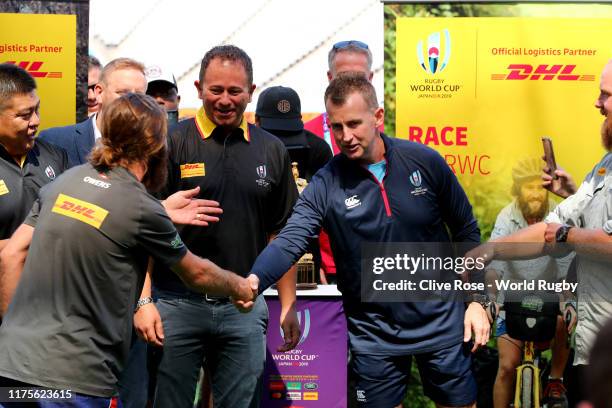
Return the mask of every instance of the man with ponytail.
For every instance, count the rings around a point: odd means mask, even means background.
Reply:
[[[42,189],[30,214],[0,254],[0,311],[5,319],[0,331],[0,387],[23,388],[40,387],[58,390],[59,399],[81,407],[108,406],[117,394],[116,382],[127,358],[134,309],[143,284],[149,256],[169,267],[193,290],[226,295],[248,304],[252,299],[256,284],[193,254],[186,248],[162,205],[146,190],[163,184],[166,176],[166,114],[150,96],[129,93],[104,106],[101,141],[91,154],[89,163],[73,168]],[[0,407],[12,405],[1,402]]]

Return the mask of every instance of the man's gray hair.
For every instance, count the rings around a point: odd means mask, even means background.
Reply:
[[[328,54],[328,66],[330,71],[333,72],[333,64],[337,55],[340,53],[344,53],[346,52],[351,53],[355,53],[365,55],[367,59],[368,71],[371,71],[373,59],[372,54],[369,48],[363,48],[358,46],[354,44],[348,44],[347,46],[340,48],[332,47]]]

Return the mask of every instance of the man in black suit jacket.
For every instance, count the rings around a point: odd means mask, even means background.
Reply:
[[[139,62],[126,58],[118,58],[107,64],[102,71],[99,83],[95,86],[94,91],[98,100],[100,111],[84,122],[73,125],[48,129],[41,132],[39,138],[62,148],[68,153],[69,167],[85,163],[88,155],[97,140],[101,135],[99,129],[101,122],[101,111],[102,107],[124,94],[130,92],[145,93],[147,86],[147,82],[144,71],[144,66]]]

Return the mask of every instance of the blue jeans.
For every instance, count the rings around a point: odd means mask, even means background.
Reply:
[[[124,408],[143,408],[147,405],[149,374],[147,364],[147,344],[134,333],[133,333],[127,362],[121,375],[118,382],[119,395]]]
[[[158,291],[156,304],[162,318],[165,336],[163,350],[158,372],[154,406],[161,408],[192,408],[200,368],[205,360],[210,372],[215,408],[258,408],[261,397],[266,350],[266,331],[268,319],[268,308],[262,296],[258,298],[251,313],[241,313],[229,302],[208,302],[203,296],[189,295],[180,295]]]

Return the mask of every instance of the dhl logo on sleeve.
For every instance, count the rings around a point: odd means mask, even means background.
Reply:
[[[205,176],[205,168],[204,163],[188,163],[180,165],[180,172],[181,178],[185,178]]]
[[[66,216],[80,221],[90,225],[98,230],[108,214],[108,211],[98,206],[60,193],[53,207],[52,212]]]
[[[5,180],[0,180],[0,196],[3,195],[8,194],[9,192],[9,190],[4,181]]]

